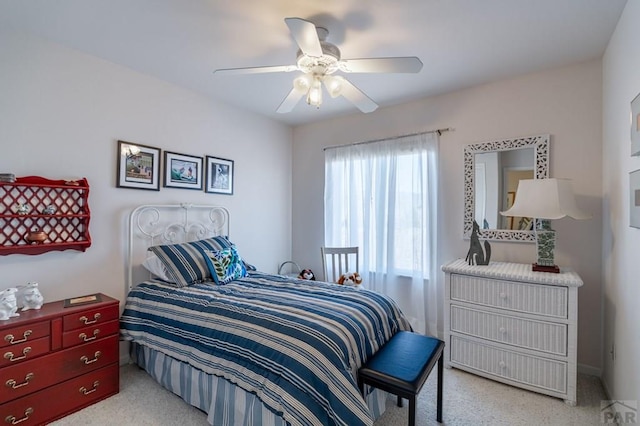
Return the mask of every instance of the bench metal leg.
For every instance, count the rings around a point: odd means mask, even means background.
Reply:
[[[441,355],[438,361],[438,368],[437,391],[437,422],[442,424],[442,403],[443,395],[442,397],[443,391],[443,374],[444,356]]]

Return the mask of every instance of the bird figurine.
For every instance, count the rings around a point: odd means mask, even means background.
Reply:
[[[17,294],[17,288],[9,288],[0,293],[0,320],[7,320],[13,317],[19,316],[18,311],[16,292]]]
[[[44,299],[38,288],[38,282],[30,282],[25,286],[21,286],[19,289],[19,296],[20,300],[19,305],[22,306],[22,312],[30,309],[39,309],[43,306]]]

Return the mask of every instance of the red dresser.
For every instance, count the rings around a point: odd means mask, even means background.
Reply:
[[[46,423],[65,416],[119,392],[119,320],[119,301],[104,295],[99,295],[101,301],[79,306],[65,308],[63,301],[47,303],[39,310],[18,311],[21,316],[0,322],[0,423],[5,424],[37,425]]]

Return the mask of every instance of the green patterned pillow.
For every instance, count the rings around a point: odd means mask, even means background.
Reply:
[[[247,276],[247,270],[235,247],[232,246],[218,251],[206,251],[205,253],[211,261],[209,265],[211,275],[216,284],[223,285],[240,278]]]

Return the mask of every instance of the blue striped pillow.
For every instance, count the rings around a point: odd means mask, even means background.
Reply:
[[[179,244],[153,246],[149,248],[161,261],[165,265],[166,271],[177,287],[183,287],[191,284],[204,282],[213,280],[211,273],[212,268],[211,261],[204,251],[217,251],[234,246],[227,237],[221,236],[206,239]]]

